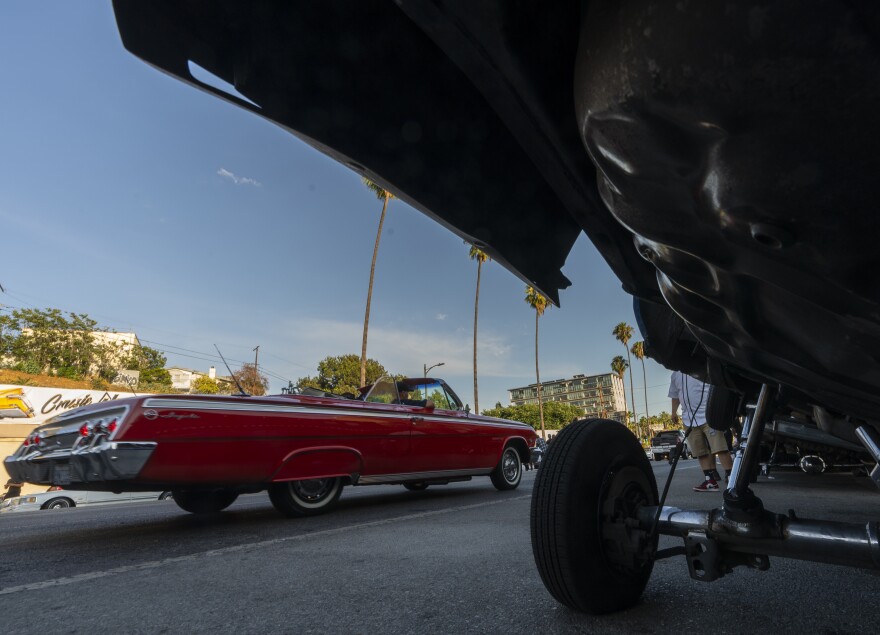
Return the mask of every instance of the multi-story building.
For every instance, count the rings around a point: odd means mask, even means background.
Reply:
[[[613,373],[586,376],[581,373],[570,378],[541,382],[542,398],[544,403],[554,401],[566,403],[583,409],[585,416],[606,418],[624,422],[626,409],[623,383],[619,376]],[[528,386],[508,389],[510,405],[538,404],[536,383]]]

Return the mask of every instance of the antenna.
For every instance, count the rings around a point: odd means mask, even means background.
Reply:
[[[243,390],[243,389],[237,378],[234,374],[220,351],[219,347],[215,343],[215,348],[220,356],[223,362],[240,392],[241,396],[251,396]]]
[[[129,377],[127,375],[120,373],[119,376],[121,376],[124,380],[128,386],[134,396],[136,397],[138,396],[135,390],[134,389],[133,383]]]

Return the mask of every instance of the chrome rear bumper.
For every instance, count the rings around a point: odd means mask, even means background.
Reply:
[[[13,455],[6,458],[4,464],[11,477],[16,480],[35,484],[56,485],[69,485],[75,483],[97,483],[101,482],[129,480],[137,476],[152,454],[157,444],[153,442],[119,442],[109,441],[75,449],[56,450],[44,453],[23,447]]]

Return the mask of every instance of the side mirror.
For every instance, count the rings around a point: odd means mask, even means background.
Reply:
[[[466,414],[467,415],[469,416],[471,409],[470,405],[468,404],[466,404],[464,409]]]

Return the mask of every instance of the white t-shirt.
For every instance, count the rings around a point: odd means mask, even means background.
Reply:
[[[681,419],[685,426],[689,427],[702,425],[706,423],[706,417],[705,412],[708,399],[709,385],[678,371],[672,373],[669,390],[668,397],[678,399],[680,403]]]

